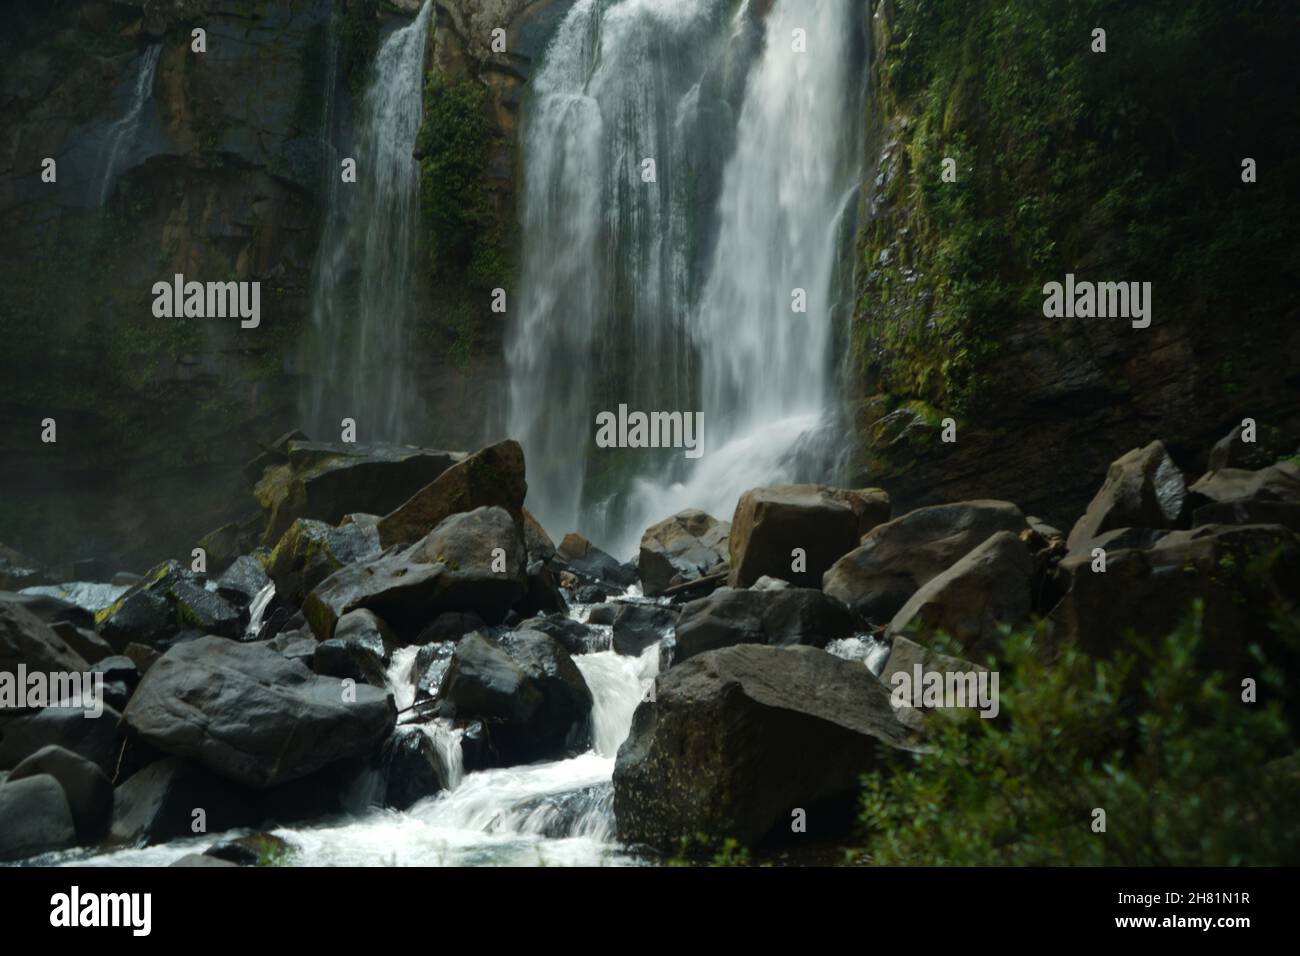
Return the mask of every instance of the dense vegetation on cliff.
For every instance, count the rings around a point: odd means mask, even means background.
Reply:
[[[867,402],[860,420],[868,469],[880,474],[912,472],[911,452],[925,457],[925,428],[913,428],[903,450],[888,446],[909,421],[928,426],[949,413],[967,426],[976,454],[1046,418],[1075,422],[1075,437],[1100,425],[1097,411],[1120,401],[1138,404],[1179,450],[1221,430],[1236,409],[1294,411],[1294,398],[1252,385],[1244,369],[1266,370],[1265,380],[1295,379],[1298,370],[1275,351],[1292,333],[1300,244],[1293,210],[1300,173],[1300,131],[1294,98],[1276,95],[1288,85],[1288,52],[1300,31],[1293,4],[1082,0],[885,0],[875,21],[874,100],[867,123],[877,124],[872,160],[879,163],[859,247],[859,300],[853,335]],[[1069,272],[1088,279],[1153,282],[1157,330],[1129,334],[1113,321],[1087,329],[1042,319],[1042,285]],[[1053,451],[1067,440],[1048,428],[1035,437]],[[1258,164],[1258,182],[1242,182],[1246,157]],[[956,182],[940,178],[945,158],[956,160]],[[1094,52],[1096,29],[1105,29],[1105,52]],[[882,415],[896,408],[909,414],[881,424]],[[1132,420],[1116,427],[1142,437]]]

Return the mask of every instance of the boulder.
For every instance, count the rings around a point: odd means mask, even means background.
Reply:
[[[609,649],[610,644],[608,635],[567,616],[558,614],[542,617],[534,617],[521,622],[518,629],[540,631],[553,637],[571,655],[585,654]]]
[[[422,645],[441,642],[453,642],[473,631],[483,629],[486,625],[482,618],[472,612],[449,611],[437,615],[431,622],[421,629],[413,643]]]
[[[0,672],[16,675],[20,663],[30,671],[76,673],[87,672],[90,667],[89,663],[73,649],[47,624],[20,604],[0,600]]]
[[[884,621],[894,616],[920,587],[1000,530],[1019,534],[1028,527],[1025,517],[1016,505],[997,500],[977,500],[920,508],[876,527],[862,539],[861,545],[839,559],[823,577],[823,591],[857,613],[863,620]]]
[[[241,530],[238,522],[231,522],[208,533],[197,542],[197,547],[203,549],[205,556],[207,573],[220,576],[240,556],[243,542]]]
[[[0,843],[0,862],[18,860],[74,846],[78,843],[75,822],[60,782],[50,774],[39,774],[18,780],[6,779],[0,786]]]
[[[503,508],[523,530],[522,508],[527,488],[523,452],[519,444],[511,439],[487,447],[453,465],[385,514],[377,526],[382,546],[413,543],[423,538],[450,516],[487,507]]]
[[[0,602],[19,605],[43,621],[51,625],[65,620],[78,628],[95,628],[95,614],[71,602],[47,593],[36,592],[22,593],[10,591],[0,591]]]
[[[339,617],[363,606],[375,612],[403,636],[415,636],[435,616],[446,611],[474,612],[490,623],[502,621],[507,611],[526,594],[525,555],[522,537],[511,516],[502,508],[486,507],[450,516],[424,538],[406,550],[388,552],[368,562],[345,567],[322,582],[307,598],[302,608],[315,635],[323,641],[332,637]]]
[[[188,868],[225,868],[236,867],[240,865],[230,861],[205,854],[189,853],[168,864],[169,867]]]
[[[1131,450],[1110,465],[1104,483],[1070,533],[1066,543],[1072,551],[1106,531],[1124,527],[1176,528],[1183,518],[1187,502],[1187,490],[1183,474],[1174,463],[1160,441],[1154,441],[1142,448]]]
[[[553,542],[541,524],[526,508],[521,508],[524,535],[529,565],[537,562],[548,563],[555,557],[556,548]]]
[[[847,490],[807,484],[756,488],[741,495],[732,520],[729,586],[748,587],[765,574],[805,587],[820,587],[824,573],[840,558],[854,548],[865,534],[891,517],[889,495],[878,489]],[[794,549],[802,551],[801,570],[795,570]]]
[[[193,759],[214,773],[250,787],[263,788],[302,777],[334,761],[371,752],[389,734],[396,719],[391,696],[370,686],[355,686],[355,700],[345,699],[342,682],[312,674],[304,665],[289,660],[264,644],[241,644],[210,636],[172,647],[144,676],[123,717],[132,732],[167,754]]]
[[[766,591],[721,589],[706,597],[685,605],[676,624],[673,662],[678,663],[705,652],[736,644],[759,644],[782,647],[801,644],[822,648],[830,641],[848,636],[855,629],[851,615],[819,591],[807,588],[788,588]]]
[[[201,632],[236,638],[242,633],[245,615],[214,591],[207,590],[201,577],[173,559],[151,569],[142,580],[127,590],[112,604],[96,613],[95,620],[101,633],[118,652],[132,643],[150,646],[165,642],[185,629],[197,629]]]
[[[649,597],[657,596],[667,589],[723,570],[727,562],[728,537],[730,525],[696,509],[686,509],[652,526],[643,535],[640,544],[638,568],[644,594]]]
[[[636,572],[596,546],[583,536],[575,532],[567,534],[557,549],[555,561],[564,569],[575,575],[579,580],[588,585],[610,583],[626,589],[637,581]]]
[[[0,769],[11,769],[24,759],[50,745],[56,745],[85,757],[111,777],[115,773],[124,737],[120,728],[121,713],[107,704],[98,718],[88,718],[83,710],[78,708],[50,707],[34,712],[0,717]]]
[[[201,832],[218,832],[257,825],[263,815],[255,794],[182,760],[165,759],[155,762],[137,772],[114,790],[108,843],[140,846],[151,845],[189,837]],[[195,829],[201,822],[203,829]]]
[[[568,605],[558,583],[556,574],[547,566],[540,562],[531,562],[527,569],[527,591],[514,610],[524,617],[542,614],[562,613],[568,610]]]
[[[1255,430],[1255,440],[1251,442],[1242,441],[1244,430],[1242,425],[1237,426],[1214,446],[1209,453],[1206,471],[1211,472],[1226,468],[1239,469],[1262,469],[1274,463],[1281,457],[1296,450],[1294,442],[1288,442],[1279,428],[1258,423]]]
[[[297,851],[295,845],[271,833],[261,832],[215,844],[203,852],[202,858],[213,862],[204,865],[252,866],[267,865],[271,862],[286,859]]]
[[[294,606],[301,605],[305,597],[324,580],[344,567],[376,557],[380,552],[378,537],[373,528],[355,524],[334,528],[316,520],[298,519],[286,532],[276,545],[270,557],[267,569],[268,576],[275,583],[277,595]]]
[[[879,680],[890,692],[892,702],[904,704],[901,708],[896,708],[897,715],[904,724],[922,732],[924,728],[924,713],[933,712],[952,717],[958,716],[958,708],[948,706],[946,701],[936,707],[926,707],[922,688],[916,687],[916,665],[921,665],[922,674],[935,672],[945,675],[954,674],[980,674],[986,672],[987,668],[969,661],[938,653],[898,634],[892,638],[889,654],[879,675]],[[967,709],[979,707],[978,693],[967,699]],[[907,680],[895,679],[896,675],[906,675]],[[966,685],[962,692],[967,692],[971,689]]]
[[[1149,547],[1107,551],[1105,572],[1092,571],[1092,556],[1087,553],[1069,554],[1058,566],[1067,592],[1051,616],[1063,635],[1094,655],[1105,656],[1124,647],[1128,633],[1158,640],[1173,631],[1186,617],[1194,599],[1204,599],[1203,637],[1205,650],[1216,667],[1228,670],[1249,664],[1248,644],[1268,638],[1274,607],[1300,601],[1300,536],[1286,527],[1274,525],[1225,526],[1212,525],[1167,533]]]
[[[217,592],[235,607],[248,608],[267,585],[271,582],[261,561],[250,555],[239,555],[227,568],[217,581]]]
[[[44,774],[54,777],[61,786],[74,822],[79,842],[85,844],[97,839],[106,830],[113,802],[113,787],[107,775],[94,763],[80,755],[56,745],[50,745],[42,748],[19,763],[8,777],[8,782]]]
[[[1193,508],[1199,508],[1209,504],[1227,504],[1251,502],[1266,502],[1300,504],[1300,464],[1292,460],[1285,460],[1255,471],[1231,468],[1224,468],[1205,475],[1192,485],[1189,491]]]
[[[444,715],[459,720],[476,717],[486,725],[491,743],[503,766],[571,756],[584,752],[590,744],[591,691],[568,653],[551,636],[535,631],[515,631],[494,642],[477,633],[460,640],[438,691]]]
[[[1197,507],[1193,514],[1192,527],[1222,524],[1250,525],[1257,524],[1272,524],[1285,526],[1300,533],[1300,502],[1261,500],[1248,500],[1214,502]]]
[[[620,606],[613,623],[612,647],[617,653],[630,656],[639,656],[647,647],[672,634],[679,617],[679,611],[673,608],[647,604],[628,603]]]
[[[447,788],[440,757],[435,743],[423,729],[417,726],[398,727],[385,745],[381,759],[384,786],[383,805],[398,810],[406,810],[420,800],[433,795]]]
[[[926,634],[941,630],[968,648],[992,641],[998,635],[998,624],[1017,624],[1028,618],[1031,608],[1031,591],[1034,571],[1033,562],[1026,546],[1016,534],[1004,531],[991,536],[948,569],[924,584],[892,619],[887,634]]]
[[[92,665],[114,655],[114,650],[108,642],[93,630],[79,627],[67,621],[56,621],[50,625],[51,629],[75,652]]]
[[[273,546],[297,518],[310,518],[336,526],[348,513],[386,514],[443,474],[447,469],[464,460],[464,454],[395,445],[326,444],[290,438],[273,460],[263,461],[263,473],[254,490],[266,518],[263,544]]]
[[[412,678],[415,692],[413,700],[417,703],[434,699],[449,667],[457,644],[450,642],[439,642],[425,645],[418,650],[412,670]]]
[[[881,755],[890,749],[918,750],[919,739],[896,718],[888,690],[859,662],[846,661],[811,647],[774,648],[749,645],[723,648],[696,656],[659,677],[654,700],[639,704],[627,739],[619,751],[613,776],[615,817],[620,841],[674,848],[682,837],[703,833],[714,839],[734,838],[744,845],[754,845],[777,829],[788,827],[794,810],[807,811],[808,833],[820,838],[835,834],[831,821],[843,822],[857,801],[861,775],[879,765]]]
[[[391,661],[392,651],[399,645],[396,636],[386,624],[369,610],[359,609],[347,613],[339,620],[333,638],[320,642],[313,657],[312,669],[318,674],[365,683],[381,688],[387,688],[387,669]]]

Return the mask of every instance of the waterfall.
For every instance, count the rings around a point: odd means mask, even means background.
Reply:
[[[390,34],[378,51],[371,80],[361,105],[360,130],[356,147],[357,183],[341,183],[339,153],[333,152],[329,170],[328,209],[313,274],[311,339],[306,355],[304,413],[312,429],[336,432],[343,417],[355,418],[368,440],[404,441],[406,422],[415,402],[407,356],[415,303],[419,224],[419,166],[413,154],[422,117],[424,56],[432,13],[432,0],[426,0],[414,20]],[[331,72],[331,97],[335,79]]]
[[[523,440],[529,467],[530,507],[548,529],[558,533],[576,528],[584,499],[584,471],[595,411],[627,400],[653,407],[690,397],[692,374],[686,316],[698,239],[693,195],[709,189],[708,169],[694,166],[689,146],[726,148],[727,117],[711,125],[700,119],[722,110],[720,96],[729,45],[727,3],[722,0],[579,0],[561,23],[536,75],[524,130],[523,255],[519,313],[509,332],[506,355],[510,370],[509,433]],[[655,182],[642,182],[642,162],[648,158],[656,162]]]
[[[530,473],[530,509],[557,534],[577,527],[623,556],[634,552],[643,527],[689,505],[728,519],[740,492],[757,485],[819,475],[805,453],[833,403],[832,330],[840,228],[858,179],[861,15],[848,0],[778,0],[763,19],[746,3],[731,17],[728,4],[696,0],[585,0],[572,8],[545,52],[524,130],[523,269],[520,307],[508,344],[511,384],[510,431],[524,442]],[[689,462],[680,450],[596,449],[594,415],[622,404],[645,411],[704,412],[704,457]],[[656,158],[657,182],[642,182],[642,160]],[[803,289],[807,313],[792,309],[794,289]],[[796,51],[796,30],[806,35],[806,52]]]
[[[109,199],[118,176],[126,166],[136,139],[145,105],[151,96],[158,62],[161,51],[161,44],[153,44],[138,59],[135,81],[132,88],[132,98],[127,111],[110,126],[105,135],[100,172],[93,181],[91,201],[96,205],[103,206]]]

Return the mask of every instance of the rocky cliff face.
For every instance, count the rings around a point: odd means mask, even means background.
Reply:
[[[1297,28],[1294,12],[1267,5],[1251,11],[1208,3],[1161,0],[1119,8],[1100,2],[965,0],[936,4],[910,0],[875,0],[868,169],[857,257],[857,306],[852,329],[860,472],[889,489],[898,508],[997,494],[1040,514],[1065,521],[1086,502],[1116,448],[1142,446],[1158,435],[1188,470],[1204,468],[1203,450],[1246,417],[1283,428],[1292,449],[1300,438],[1300,337],[1294,293],[1300,244],[1289,208],[1299,167],[1295,103],[1270,94]],[[1044,318],[1042,286],[1070,274],[1087,281],[1145,281],[1154,284],[1151,325],[1138,329],[1122,318]],[[956,443],[941,442],[940,422],[950,416],[956,422]],[[1258,161],[1258,182],[1244,184],[1242,160]],[[1107,53],[1092,52],[1095,28],[1107,30]],[[942,181],[944,159],[954,159],[955,182]],[[1202,81],[1188,87],[1189,62]]]
[[[356,0],[296,0],[284,4],[243,0],[68,0],[26,6],[10,18],[0,48],[0,125],[7,131],[0,149],[0,338],[5,344],[4,375],[0,377],[0,452],[5,462],[0,499],[0,537],[38,558],[99,557],[113,569],[152,563],[160,552],[186,553],[202,532],[237,517],[247,496],[240,470],[262,445],[296,424],[310,306],[311,272],[326,206],[327,98],[338,97],[337,125],[354,123],[350,90],[363,88],[375,42],[401,22],[402,8]],[[493,238],[508,255],[516,164],[513,136],[522,83],[553,15],[565,2],[445,0],[437,4],[427,63],[431,77],[483,91],[481,105],[490,151],[475,157],[469,171],[488,191],[499,227]],[[454,447],[479,440],[501,395],[500,315],[490,315],[487,292],[463,279],[464,264],[451,263],[422,287],[422,307],[428,316],[415,357],[429,414],[422,440]],[[262,318],[258,329],[242,329],[236,320],[154,318],[152,283],[178,273],[200,281],[260,281]],[[492,54],[489,33],[498,24],[509,30],[510,54]],[[41,443],[42,422],[56,421],[57,443]],[[206,53],[191,50],[193,29],[206,30]],[[56,160],[54,182],[41,179],[46,157]],[[347,45],[332,86],[330,57]],[[360,21],[371,42],[353,36]]]
[[[319,219],[320,109],[329,0],[279,4],[192,2],[70,2],[27,6],[6,38],[0,123],[7,131],[0,161],[0,213],[5,296],[0,328],[7,355],[2,385],[5,535],[39,556],[101,555],[132,564],[133,548],[187,550],[195,535],[230,514],[241,461],[294,416],[293,356],[307,307],[306,292]],[[152,285],[177,273],[202,281],[260,280],[262,321],[257,329],[241,329],[237,320],[154,319]],[[191,52],[191,29],[206,29],[207,53]],[[44,418],[57,422],[57,443],[39,441]],[[56,182],[41,180],[44,157],[57,160]],[[157,58],[152,83],[142,84],[140,71],[150,57]],[[137,125],[123,137],[120,124],[139,103]]]

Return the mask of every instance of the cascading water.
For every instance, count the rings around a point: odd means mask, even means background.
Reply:
[[[139,57],[132,92],[132,97],[127,110],[106,132],[102,149],[100,171],[93,181],[91,201],[96,205],[103,206],[111,196],[117,178],[129,160],[131,150],[135,143],[145,106],[151,96],[158,62],[162,48],[160,44],[153,44]]]
[[[524,265],[520,312],[510,338],[511,433],[523,440],[530,470],[530,508],[553,531],[580,529],[624,555],[634,551],[643,527],[689,505],[728,518],[740,492],[757,485],[820,475],[801,458],[830,411],[834,362],[830,353],[841,220],[852,207],[859,165],[860,13],[851,2],[778,0],[763,19],[748,2],[728,18],[729,4],[681,0],[587,0],[574,6],[553,39],[536,81],[525,132]],[[689,462],[680,451],[595,449],[595,414],[622,404],[634,410],[704,411],[704,456]],[[657,182],[643,182],[643,159],[656,158]],[[794,311],[795,289],[802,290],[807,312]]]
[[[313,274],[312,335],[306,354],[304,413],[311,427],[321,433],[336,430],[342,417],[354,418],[369,440],[404,441],[406,422],[414,404],[407,355],[415,304],[415,277],[418,254],[419,166],[413,155],[421,121],[424,57],[432,13],[432,0],[426,0],[414,20],[390,34],[377,53],[370,84],[361,105],[360,134],[356,149],[357,183],[342,183],[338,152],[331,150],[327,216]],[[327,108],[327,130],[334,119]]]
[[[617,750],[629,732],[633,714],[659,671],[660,646],[656,643],[634,658],[607,649],[573,657],[594,698],[591,714],[593,746],[587,753],[567,759],[465,773],[459,734],[445,718],[399,727],[398,733],[425,733],[433,742],[450,789],[419,802],[404,812],[364,807],[378,781],[364,776],[358,778],[352,796],[359,801],[359,811],[344,819],[305,828],[276,830],[296,847],[295,862],[311,865],[371,865],[385,863],[421,865],[480,865],[591,864],[634,861],[614,841],[612,776]],[[58,861],[80,865],[162,865],[212,845],[214,835],[152,847],[88,856],[80,850],[58,856]],[[387,676],[399,706],[412,700],[412,667],[418,647],[395,651]],[[571,608],[571,616],[580,621],[588,608]]]

